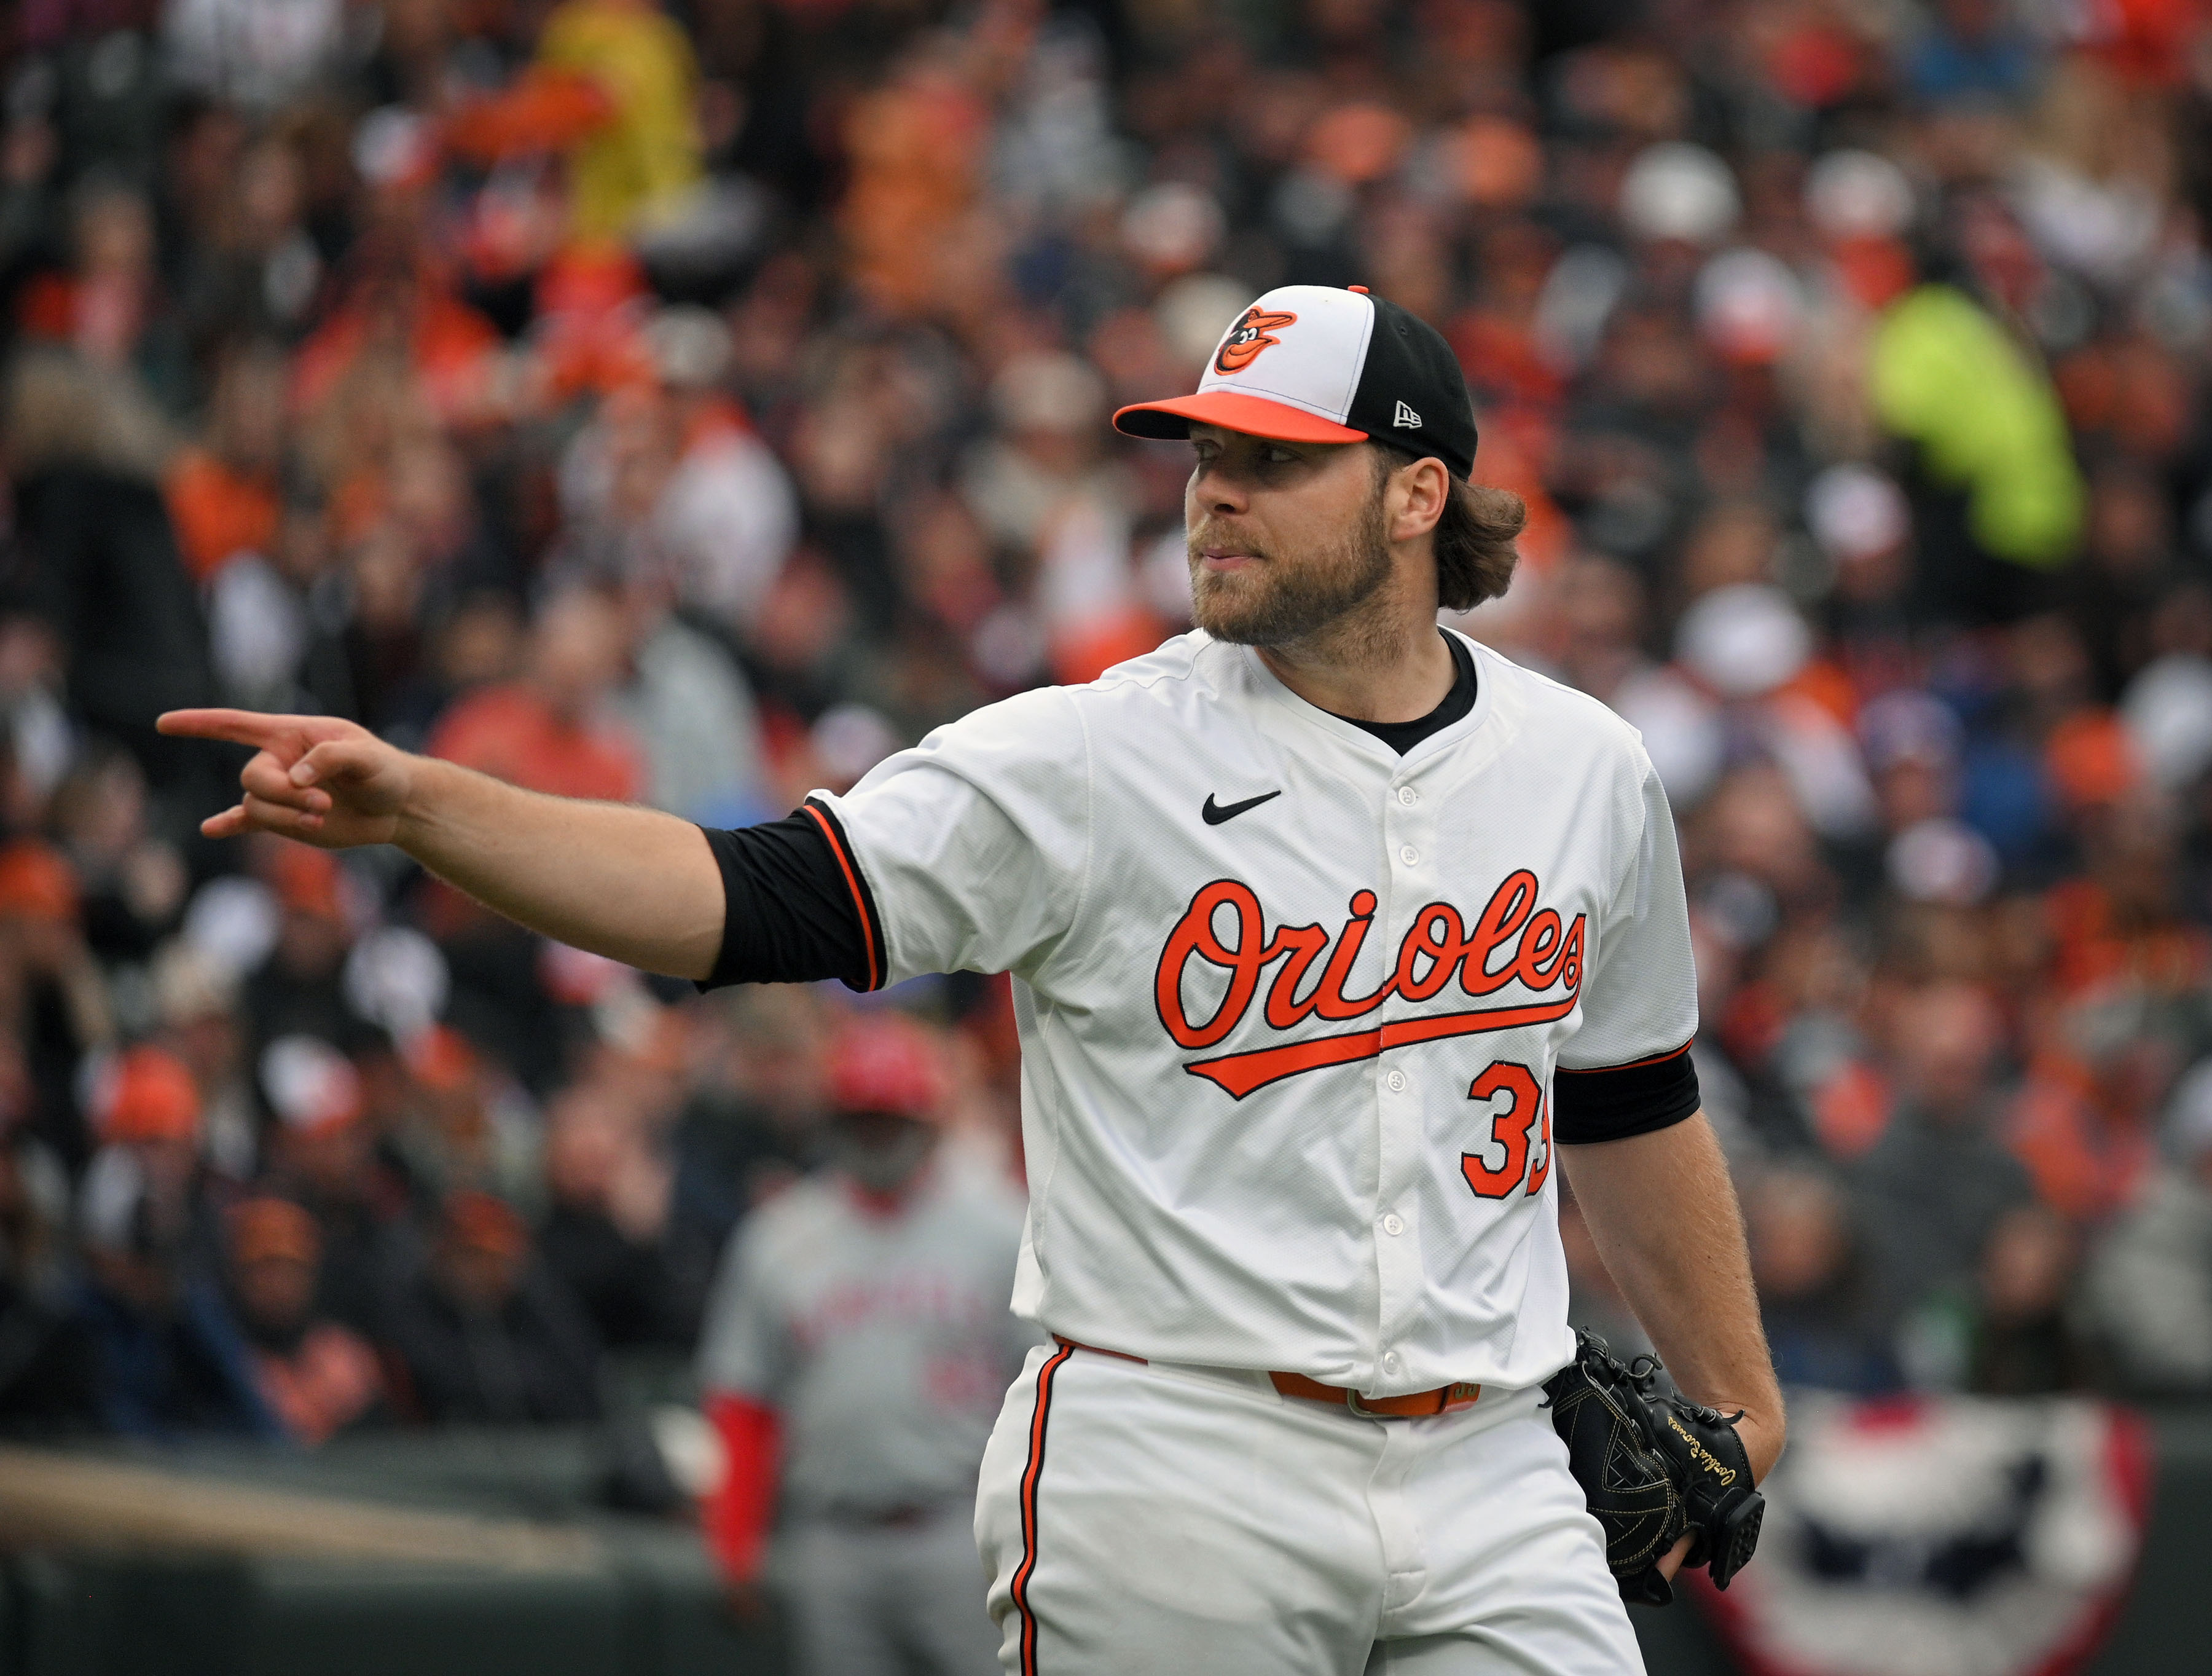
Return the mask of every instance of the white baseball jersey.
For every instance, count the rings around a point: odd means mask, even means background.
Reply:
[[[1404,753],[1289,692],[1252,650],[1191,632],[1083,687],[1039,690],[973,713],[880,765],[846,795],[812,800],[831,813],[867,929],[872,982],[953,969],[1015,974],[1030,1198],[1013,1300],[1018,1313],[1075,1341],[1164,1362],[1288,1371],[1381,1397],[1463,1381],[1526,1387],[1553,1373],[1572,1353],[1550,1143],[1553,1076],[1678,1054],[1695,1031],[1694,981],[1674,830],[1663,794],[1634,732],[1602,706],[1476,644],[1474,709]]]
[[[968,1161],[940,1153],[911,1200],[890,1215],[867,1209],[835,1177],[806,1179],[763,1206],[734,1235],[710,1301],[700,1355],[701,1381],[709,1393],[742,1395],[780,1409],[786,1421],[783,1486],[800,1513],[869,1514],[970,1496],[983,1448],[1009,1381],[1039,1336],[1009,1313],[1006,1301],[1023,1222],[1019,1193]]]

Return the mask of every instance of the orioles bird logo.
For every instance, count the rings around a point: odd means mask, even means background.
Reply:
[[[1249,308],[1224,338],[1213,363],[1216,370],[1223,374],[1233,374],[1249,365],[1264,349],[1280,341],[1272,333],[1295,322],[1298,316],[1289,312],[1264,311],[1255,305]]]

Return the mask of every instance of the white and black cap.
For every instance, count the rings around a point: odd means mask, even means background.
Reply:
[[[1458,361],[1439,332],[1413,314],[1361,289],[1291,284],[1268,291],[1246,309],[1222,337],[1193,395],[1124,407],[1114,415],[1115,427],[1127,435],[1158,439],[1186,438],[1193,422],[1285,441],[1342,442],[1374,440],[1441,460],[1455,478],[1468,478],[1478,442],[1473,407]]]

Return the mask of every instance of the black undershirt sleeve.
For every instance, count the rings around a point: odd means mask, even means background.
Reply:
[[[1699,1109],[1701,1101],[1696,1072],[1687,1045],[1674,1052],[1625,1066],[1589,1070],[1556,1069],[1553,1076],[1554,1137],[1562,1144],[1580,1144],[1613,1141],[1661,1130],[1688,1118]]]
[[[808,982],[833,978],[860,991],[880,983],[880,965],[872,958],[865,888],[833,844],[828,812],[817,803],[778,820],[738,829],[702,828],[720,868],[725,892],[725,921],[720,952],[703,990],[742,983]]]

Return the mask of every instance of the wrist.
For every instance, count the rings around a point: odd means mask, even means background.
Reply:
[[[417,862],[429,865],[424,850],[430,844],[443,800],[441,793],[456,765],[441,759],[408,753],[403,756],[402,789],[393,816],[392,844]]]
[[[1754,1484],[1765,1480],[1780,1458],[1786,1442],[1786,1427],[1778,1408],[1762,1412],[1747,1407],[1737,1428],[1751,1466]]]
[[[1692,1399],[1724,1417],[1738,1417],[1732,1422],[1750,1463],[1754,1482],[1763,1480],[1781,1456],[1786,1438],[1786,1427],[1782,1400],[1778,1393],[1771,1393],[1763,1400],[1733,1398],[1710,1398],[1699,1393]]]

